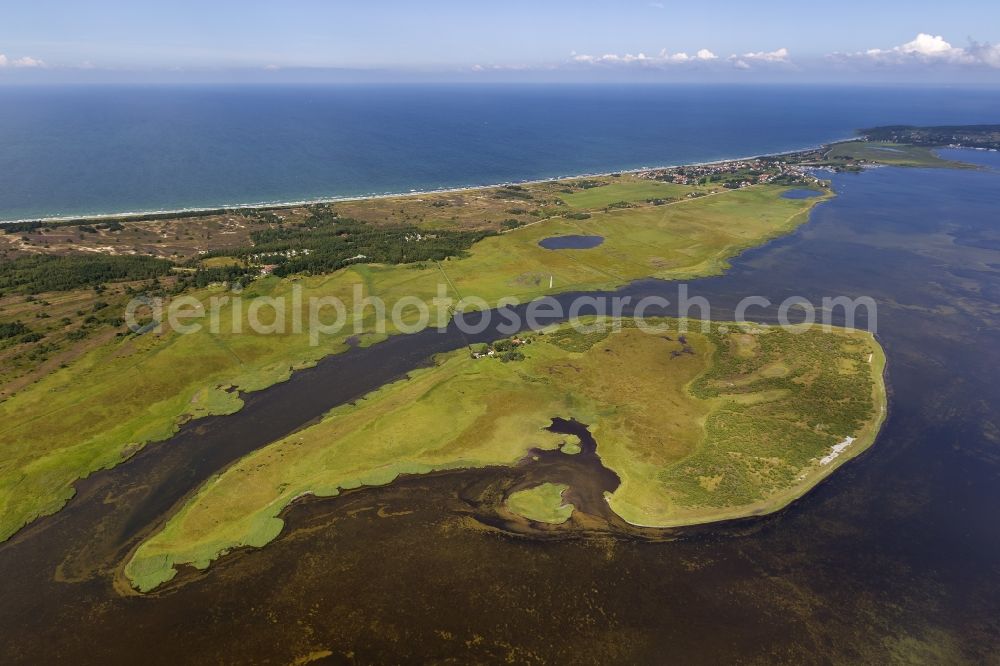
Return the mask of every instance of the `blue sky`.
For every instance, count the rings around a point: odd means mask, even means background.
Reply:
[[[1000,83],[1000,4],[994,1],[846,0],[833,4],[804,1],[679,1],[540,0],[407,2],[392,0],[349,2],[306,0],[189,1],[91,0],[87,2],[34,0],[0,5],[0,83],[12,81],[392,80],[829,81],[923,81]]]

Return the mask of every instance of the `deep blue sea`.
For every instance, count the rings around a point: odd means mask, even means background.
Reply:
[[[0,87],[0,220],[305,200],[477,185],[702,161],[790,150],[850,136],[856,128],[879,124],[1000,123],[1000,89],[747,86],[417,86]]]

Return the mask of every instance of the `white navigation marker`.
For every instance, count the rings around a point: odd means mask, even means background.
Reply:
[[[553,288],[554,280],[554,276],[550,274],[550,280],[549,287],[550,289]]]

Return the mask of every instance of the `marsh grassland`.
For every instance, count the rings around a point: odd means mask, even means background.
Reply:
[[[851,141],[835,144],[826,156],[832,160],[863,160],[868,162],[892,166],[936,168],[974,168],[970,165],[944,159],[935,154],[932,147],[877,141]]]
[[[567,521],[573,513],[574,506],[564,501],[563,494],[568,487],[566,484],[546,483],[512,493],[507,497],[506,506],[515,513],[530,520],[553,524],[561,524]]]
[[[583,334],[565,324],[522,344],[524,360],[506,363],[494,358],[473,358],[464,350],[438,356],[435,365],[373,392],[357,403],[332,410],[323,420],[251,454],[206,483],[157,533],[140,546],[125,571],[138,590],[149,590],[172,578],[182,563],[201,568],[233,548],[265,545],[282,531],[281,511],[302,495],[335,496],[345,489],[388,484],[399,476],[453,469],[516,465],[534,450],[554,450],[565,444],[565,437],[545,429],[555,416],[589,424],[602,463],[619,475],[622,483],[605,498],[612,511],[633,526],[667,527],[766,513],[786,505],[873,442],[885,413],[884,355],[870,334],[846,329],[790,331],[776,328],[712,324],[707,332],[682,330],[676,320],[661,320],[655,333],[630,326]],[[553,500],[554,488],[544,487],[512,495],[514,511],[534,520],[558,523],[567,510]],[[831,460],[823,462],[847,436],[854,441]]]
[[[55,512],[73,496],[75,480],[122,462],[147,443],[167,439],[183,422],[210,414],[228,414],[243,407],[240,393],[259,390],[287,379],[295,369],[309,366],[326,356],[346,350],[356,322],[361,345],[371,345],[397,332],[391,325],[383,332],[377,331],[372,307],[353,318],[343,335],[324,337],[314,346],[305,330],[258,336],[247,325],[247,308],[234,312],[233,300],[220,310],[221,329],[183,335],[169,331],[111,338],[20,390],[0,404],[0,436],[5,444],[0,464],[0,542],[37,517]],[[452,298],[478,296],[490,304],[510,295],[522,300],[571,290],[608,289],[645,277],[673,279],[720,274],[737,253],[785,233],[802,223],[817,200],[790,200],[780,195],[791,188],[767,185],[680,200],[670,204],[595,211],[586,218],[552,217],[477,242],[465,255],[435,264],[356,265],[323,275],[259,278],[242,293],[244,303],[261,296],[290,299],[293,287],[299,286],[304,304],[311,296],[334,296],[350,304],[355,292],[383,299],[389,309],[405,296],[432,303],[443,283]],[[606,241],[595,249],[566,252],[544,250],[537,241],[555,235],[580,234],[601,235]],[[678,186],[630,181],[603,186],[620,188],[601,196],[617,200],[627,196],[644,197],[656,187],[675,191]],[[217,285],[189,292],[209,309],[209,299],[226,291]],[[484,459],[509,463],[509,455]],[[549,195],[556,185],[539,185]],[[371,204],[387,207],[387,198]],[[603,205],[599,198],[586,203]],[[447,321],[430,321],[432,327]]]

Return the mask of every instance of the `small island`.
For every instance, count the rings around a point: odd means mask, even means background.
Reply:
[[[573,529],[572,515],[582,512],[603,529],[641,536],[644,528],[666,528],[769,513],[786,506],[872,444],[885,414],[884,353],[870,333],[846,329],[792,331],[762,326],[713,323],[704,331],[675,320],[660,320],[655,334],[626,322],[593,321],[599,330],[583,333],[566,324],[533,336],[514,359],[457,351],[438,356],[435,365],[371,393],[356,404],[335,408],[322,421],[248,455],[202,488],[163,527],[140,546],[125,569],[134,587],[146,592],[173,578],[182,564],[203,568],[234,548],[263,546],[282,533],[282,511],[303,495],[333,497],[348,489],[388,484],[401,475],[490,467],[529,468],[548,455],[581,467],[575,479],[586,485],[591,472],[613,480],[594,502],[568,502],[559,478],[506,496],[506,509],[527,519]],[[564,419],[586,428],[597,448],[569,455],[560,451],[568,439],[550,426],[554,419]]]
[[[563,493],[568,489],[567,485],[547,482],[530,488],[514,492],[507,498],[506,505],[512,512],[530,520],[551,524],[561,524],[566,522],[572,514],[575,507],[571,504],[564,502]]]

